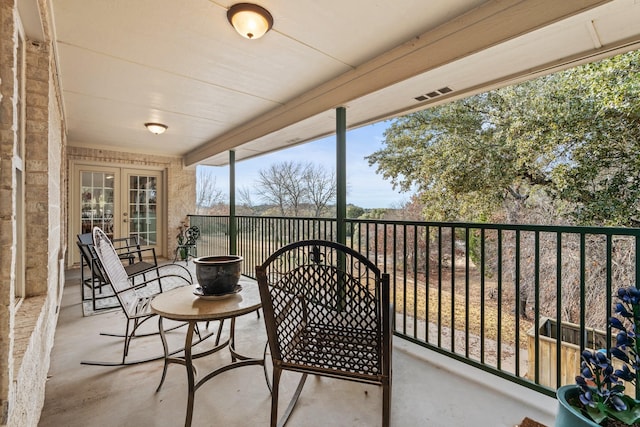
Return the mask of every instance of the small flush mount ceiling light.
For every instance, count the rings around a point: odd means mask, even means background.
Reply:
[[[273,17],[267,10],[262,7],[255,4],[247,3],[239,3],[230,7],[226,14],[229,21],[239,34],[248,39],[257,39],[263,36],[266,32],[270,30],[273,25]]]
[[[145,127],[152,133],[158,135],[163,133],[169,128],[165,125],[160,123],[145,123]]]

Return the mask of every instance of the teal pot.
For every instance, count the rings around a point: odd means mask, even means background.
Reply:
[[[204,295],[221,295],[233,292],[238,284],[241,274],[241,266],[243,258],[241,256],[229,255],[221,256],[207,256],[194,259],[196,267],[196,275],[200,286]]]
[[[600,425],[581,414],[579,410],[571,406],[568,401],[578,396],[580,389],[577,385],[564,385],[557,390],[558,410],[555,423],[555,427],[601,427]]]

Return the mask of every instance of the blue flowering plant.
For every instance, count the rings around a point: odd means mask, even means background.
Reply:
[[[640,341],[638,334],[640,330],[640,289],[632,287],[618,289],[615,312],[619,317],[610,317],[609,325],[615,335],[615,346],[610,349],[610,359],[604,351],[594,351],[586,350],[582,353],[581,374],[576,377],[576,383],[580,387],[579,406],[595,423],[605,426],[640,426],[640,402],[625,394],[625,385],[635,385],[638,381],[638,377],[640,373]]]

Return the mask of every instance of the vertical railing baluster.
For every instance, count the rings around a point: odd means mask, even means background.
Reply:
[[[465,229],[465,299],[465,357],[469,358],[470,354],[470,307],[470,279],[469,275],[470,269],[470,227],[466,226]]]
[[[407,259],[406,255],[407,239],[407,225],[403,224],[402,228],[403,238],[403,243],[402,247],[404,256],[402,258],[402,274],[403,296],[403,333],[406,334],[407,324]],[[395,252],[397,257],[398,252]]]
[[[430,311],[430,228],[427,224],[425,227],[425,248],[426,253],[425,260],[425,342],[429,342]]]
[[[372,224],[374,237],[373,239],[374,243],[374,256],[375,264],[378,265],[379,250],[379,246],[378,237],[379,239],[378,233],[378,229],[377,224]],[[369,228],[368,225],[367,228]]]
[[[535,353],[534,359],[535,369],[534,382],[539,384],[540,380],[540,303],[540,235],[539,231],[535,231],[534,238],[534,355]]]
[[[502,227],[497,230],[497,273],[497,322],[496,349],[497,361],[496,366],[499,371],[502,365],[502,340],[501,342],[502,334],[502,287],[503,245],[503,238]]]
[[[397,306],[397,255],[396,257],[397,251],[397,225],[398,224],[394,223],[392,228],[393,232],[392,238],[393,258],[392,265],[393,263],[393,284],[394,306]],[[394,318],[398,318],[395,315]]]
[[[456,290],[455,286],[456,282],[455,278],[456,274],[456,270],[455,237],[456,228],[452,226],[450,231],[451,235],[450,240],[451,250],[450,248],[451,266],[450,282],[451,286],[450,309],[450,314],[451,346],[450,348],[452,352],[456,353],[455,343],[456,331],[455,314]]]
[[[515,235],[515,308],[514,312],[515,330],[515,372],[516,376],[520,376],[520,327],[521,305],[520,294],[521,290],[520,277],[520,252],[521,238],[520,231],[518,228]]]
[[[388,273],[387,267],[388,265],[388,259],[387,255],[388,253],[388,235],[387,224],[383,224],[383,228],[384,256],[383,254],[384,260],[384,272]],[[392,296],[392,303],[395,308],[396,301],[395,286],[395,272],[393,272],[394,279],[391,281],[393,283]],[[392,314],[392,330],[395,331],[397,326],[396,315],[395,310]]]
[[[586,338],[586,260],[586,238],[585,233],[580,233],[579,264],[580,262],[580,297],[579,306],[580,314],[579,312],[580,324],[580,355],[588,345]]]
[[[557,231],[556,236],[556,300],[557,304],[556,309],[556,355],[562,355],[562,325],[563,321],[562,316],[562,233]],[[561,377],[562,369],[561,365],[562,357],[556,357],[556,387],[561,386]]]
[[[480,270],[481,268],[480,277],[480,363],[484,365],[485,363],[485,308],[486,304],[485,299],[486,281],[485,283],[486,271],[486,229],[482,226],[480,234]]]
[[[612,235],[607,233],[606,238],[606,321],[608,322],[612,315],[613,294],[612,283]],[[607,327],[606,329],[607,355],[611,358],[610,350],[612,343],[612,333],[611,328]]]
[[[438,226],[438,284],[437,301],[438,317],[437,332],[438,330],[437,343],[438,347],[441,347],[442,343],[442,291],[443,293],[442,285],[443,287],[442,278],[442,250],[443,252],[442,243],[442,226]]]
[[[635,265],[635,282],[634,286],[637,288],[640,288],[640,253],[639,249],[640,237],[636,236],[634,240],[635,260],[634,259]],[[640,369],[636,369],[635,394],[635,399],[640,399]],[[637,337],[637,330],[636,335]]]
[[[418,274],[418,232],[417,225],[414,224],[412,228],[413,244],[413,296],[414,294],[413,303],[414,301],[413,308],[414,338],[417,339],[418,335],[419,316],[418,313],[418,289],[419,289],[418,285],[419,281]]]

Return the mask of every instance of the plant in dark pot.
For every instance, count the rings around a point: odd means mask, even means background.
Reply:
[[[188,255],[188,249],[184,246],[186,238],[185,232],[188,228],[188,223],[186,219],[181,222],[181,224],[178,228],[178,233],[176,237],[177,245],[178,245],[177,249],[181,260],[186,260]]]
[[[566,385],[559,388],[557,392],[559,407],[555,427],[601,426],[608,427],[640,426],[640,402],[625,393],[626,385],[636,385],[640,372],[640,341],[638,337],[638,328],[640,328],[640,290],[634,287],[618,289],[615,312],[619,317],[609,318],[609,326],[616,334],[615,346],[610,349],[611,359],[602,351],[583,350],[580,375],[576,377],[576,385]]]

